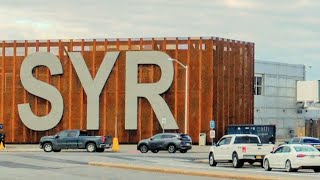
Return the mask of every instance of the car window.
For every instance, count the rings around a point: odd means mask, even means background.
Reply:
[[[296,152],[312,152],[319,151],[317,149],[311,146],[295,146],[294,148]]]
[[[300,142],[300,138],[293,138],[291,142],[292,143],[299,143]]]
[[[160,134],[153,136],[152,139],[157,140],[162,139],[162,134]]]
[[[87,132],[83,131],[80,131],[80,135],[78,136],[88,136]]]
[[[320,140],[314,139],[309,139],[307,138],[303,140],[303,143],[320,143]]]
[[[259,142],[258,138],[257,137],[245,136],[239,136],[235,138],[235,140],[234,144],[258,144]]]
[[[68,133],[68,137],[76,137],[77,135],[77,131],[71,131]]]
[[[285,153],[290,153],[291,152],[291,148],[288,146],[284,146],[282,152]]]
[[[277,149],[276,150],[274,153],[282,153],[283,151],[283,147],[280,147]]]
[[[63,131],[58,134],[60,138],[61,137],[67,137],[69,132],[70,131]]]
[[[231,137],[228,137],[221,139],[218,144],[221,145],[225,145],[230,144],[231,140]]]
[[[164,135],[162,135],[162,139],[169,139],[177,137],[175,136],[177,135],[166,134]]]

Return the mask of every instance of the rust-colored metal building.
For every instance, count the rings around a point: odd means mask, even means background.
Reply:
[[[253,109],[254,43],[211,37],[190,38],[157,38],[111,39],[69,40],[4,41],[0,42],[0,123],[3,123],[7,143],[37,143],[42,136],[52,134],[65,129],[86,129],[86,95],[70,60],[64,50],[81,52],[91,73],[94,77],[100,65],[105,54],[111,51],[122,51],[100,96],[100,130],[89,132],[93,134],[108,135],[115,135],[115,119],[117,119],[117,130],[120,143],[133,143],[163,131],[148,101],[142,97],[138,99],[138,130],[125,130],[124,126],[125,116],[125,59],[123,51],[155,50],[165,52],[171,57],[189,66],[189,93],[188,132],[192,137],[194,142],[198,142],[200,133],[207,133],[207,141],[210,142],[209,135],[210,128],[209,124],[210,120],[216,120],[216,134],[218,138],[225,134],[226,127],[230,124],[253,124]],[[21,122],[16,105],[29,102],[35,115],[42,116],[48,114],[50,110],[50,102],[28,93],[23,87],[20,80],[20,66],[26,56],[37,51],[50,52],[58,56],[63,66],[63,75],[51,76],[48,67],[37,67],[34,71],[34,76],[43,81],[53,85],[59,90],[63,97],[65,106],[63,117],[59,124],[51,130],[38,132],[29,129]],[[184,104],[185,70],[176,63],[174,69],[174,80],[170,89],[162,95],[175,118],[179,127],[179,133],[184,131]],[[158,81],[161,74],[159,67],[152,65],[141,65],[139,69],[139,82],[150,83]]]

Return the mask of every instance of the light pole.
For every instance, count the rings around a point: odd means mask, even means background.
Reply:
[[[167,60],[172,61],[174,61],[178,63],[180,65],[185,69],[185,128],[184,133],[187,134],[188,128],[188,65],[185,65],[183,64],[179,61],[175,59],[170,58]]]

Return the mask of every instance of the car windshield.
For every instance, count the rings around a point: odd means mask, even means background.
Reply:
[[[294,146],[294,148],[296,151],[297,152],[314,152],[318,151],[318,150],[311,146]]]

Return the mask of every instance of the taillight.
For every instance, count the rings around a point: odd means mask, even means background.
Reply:
[[[245,153],[246,153],[247,149],[247,147],[245,146],[242,147],[242,152]]]
[[[104,143],[106,139],[105,135],[104,137],[103,135],[101,138],[102,143]]]
[[[297,156],[298,158],[302,158],[306,156],[305,154],[298,154]]]

